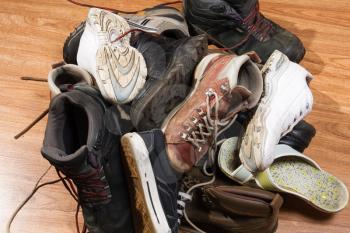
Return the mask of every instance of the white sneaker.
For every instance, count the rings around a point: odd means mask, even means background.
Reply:
[[[76,65],[71,64],[67,64],[54,69],[52,69],[49,73],[48,78],[48,82],[49,88],[51,92],[51,98],[52,98],[61,93],[61,89],[69,89],[71,86],[76,85],[87,85],[92,86],[93,82],[92,78],[88,72]]]
[[[290,61],[287,56],[276,50],[266,63],[262,70],[264,81],[264,95],[256,111],[247,128],[244,136],[242,142],[239,155],[242,162],[247,169],[252,172],[264,170],[270,166],[274,160],[274,156],[273,152],[281,137],[290,132],[297,123],[301,120],[311,111],[313,103],[313,97],[310,89],[308,83],[312,78],[311,74],[301,66]]]
[[[114,103],[126,103],[131,101],[139,92],[144,85],[147,74],[147,70],[145,61],[141,53],[129,45],[130,34],[115,42],[114,40],[126,32],[130,30],[129,26],[125,19],[117,15],[107,11],[95,8],[91,8],[88,15],[84,32],[81,38],[77,56],[77,61],[78,65],[84,68],[94,76],[97,84],[104,98]]]

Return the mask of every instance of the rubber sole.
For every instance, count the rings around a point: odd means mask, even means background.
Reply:
[[[129,190],[131,194],[131,202],[133,207],[133,217],[136,231],[144,233],[166,233],[171,232],[168,225],[159,197],[153,172],[151,167],[147,149],[141,137],[136,133],[130,133],[123,136],[121,140],[122,147],[124,152],[123,156],[124,160],[126,173],[129,180]]]

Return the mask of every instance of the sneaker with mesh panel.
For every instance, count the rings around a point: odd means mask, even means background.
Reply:
[[[271,56],[263,68],[262,71],[264,79],[264,94],[254,115],[248,125],[242,141],[239,154],[241,161],[250,172],[262,171],[269,167],[274,160],[274,149],[282,137],[291,132],[295,125],[305,117],[311,111],[313,103],[313,96],[308,84],[311,80],[312,76],[306,69],[295,63],[290,61],[287,56],[279,51],[275,51]]]
[[[136,133],[130,133],[123,136],[121,141],[124,153],[124,158],[126,165],[126,173],[129,178],[129,185],[131,192],[132,203],[134,204],[134,219],[136,232],[169,233],[177,233],[180,225],[180,219],[182,212],[177,205],[184,206],[184,204],[178,196],[187,195],[179,191],[179,181],[182,175],[171,167],[167,153],[165,139],[162,130],[153,130],[148,132]]]
[[[84,31],[80,40],[77,56],[77,61],[78,65],[90,72],[95,79],[97,85],[105,99],[113,103],[126,103],[131,101],[139,92],[144,85],[147,74],[146,64],[142,54],[130,45],[130,34],[126,34],[131,30],[125,19],[120,16],[101,9],[93,8],[89,12]]]
[[[217,54],[210,54],[203,59],[196,68],[195,75],[195,86],[185,101],[172,111],[165,121],[163,127],[167,143],[167,149],[172,166],[179,172],[186,172],[202,158],[208,152],[208,159],[204,167],[215,165],[215,153],[217,145],[217,137],[228,127],[234,122],[238,112],[252,108],[257,104],[262,92],[262,78],[261,73],[255,63],[253,63],[248,54],[240,56]],[[250,55],[254,59],[254,52]]]
[[[129,204],[129,195],[126,180],[122,166],[120,146],[120,139],[122,134],[126,133],[125,124],[115,107],[107,103],[96,89],[85,85],[86,86],[78,86],[53,98],[50,105],[49,115],[41,154],[59,171],[75,183],[78,193],[77,199],[82,208],[84,220],[89,231],[96,233],[134,232],[131,219],[131,210]]]
[[[242,54],[251,51],[256,51],[260,57],[264,64],[275,49],[279,50],[287,55],[293,62],[300,62],[304,56],[305,50],[303,45],[299,38],[287,30],[283,28],[274,22],[266,18],[259,10],[259,0],[184,0],[184,12],[189,25],[193,32],[201,34],[206,33],[211,42],[220,47],[231,48],[231,51],[237,54]]]

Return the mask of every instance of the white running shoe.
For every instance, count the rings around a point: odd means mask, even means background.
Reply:
[[[48,78],[48,82],[49,88],[51,92],[51,98],[55,97],[56,95],[60,94],[62,89],[68,89],[72,86],[77,85],[87,85],[92,86],[93,82],[92,78],[88,72],[76,65],[71,64],[67,64],[54,69],[52,69],[49,73]]]
[[[126,19],[129,24],[131,28],[141,29],[141,30],[162,35],[165,35],[174,38],[181,38],[190,36],[187,23],[182,13],[176,9],[171,7],[163,7],[159,8],[146,9],[144,15],[127,14],[122,16]]]
[[[131,47],[129,43],[130,39],[130,33],[119,40],[114,42],[117,38],[130,30],[128,23],[124,18],[112,13],[101,9],[91,8],[88,15],[84,32],[81,38],[77,56],[77,61],[78,65],[84,68],[93,75],[100,90],[105,99],[115,103],[126,103],[131,101],[139,92],[144,85],[147,74],[146,64],[142,54],[138,52],[135,48]]]
[[[247,169],[252,172],[262,171],[269,167],[274,160],[274,156],[273,152],[281,137],[290,132],[297,123],[301,120],[311,111],[313,103],[313,97],[310,89],[308,83],[312,78],[311,74],[305,69],[296,63],[289,61],[288,57],[282,53],[276,50],[268,60],[262,70],[264,81],[264,94],[254,116],[249,123],[242,141],[239,155],[242,162]]]

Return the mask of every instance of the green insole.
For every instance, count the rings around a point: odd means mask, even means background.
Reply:
[[[318,207],[327,211],[332,212],[340,209],[338,208],[343,208],[347,201],[347,191],[343,184],[334,176],[316,168],[301,159],[290,157],[284,157],[274,161],[270,168],[270,172],[273,182],[282,188],[292,192],[297,193]]]

